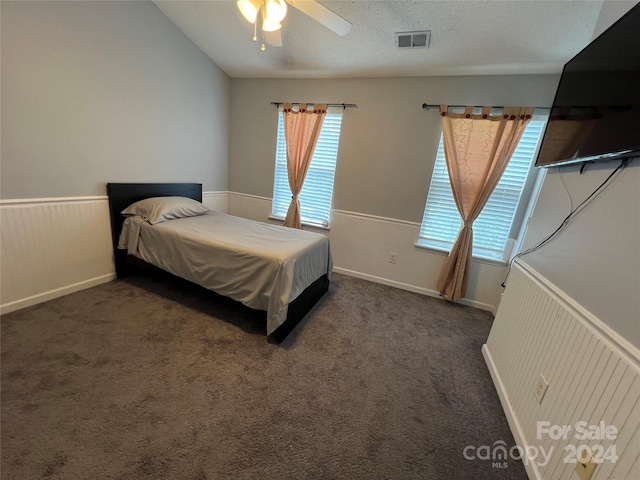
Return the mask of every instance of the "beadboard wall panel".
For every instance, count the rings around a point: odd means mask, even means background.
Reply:
[[[271,213],[271,199],[269,198],[246,194],[233,192],[229,192],[228,205],[228,213],[232,215],[238,216],[262,222],[268,221],[268,218]]]
[[[115,279],[108,207],[106,197],[77,197],[68,198],[5,200],[0,203],[0,267],[1,271],[0,312],[5,313]]]
[[[228,192],[210,192],[203,192],[203,199],[202,203],[211,210],[223,213],[228,213]]]
[[[51,198],[4,200],[0,202],[0,274],[0,313],[6,313],[113,280],[115,276],[111,238],[110,218],[107,197],[71,197],[67,198]],[[227,213],[229,192],[203,191],[203,203],[213,210]]]
[[[114,279],[107,197],[71,198],[5,200],[0,205],[2,216],[2,262],[1,311],[4,313]],[[335,271],[422,294],[438,297],[435,282],[445,254],[414,248],[420,226],[414,223],[334,210],[330,230],[306,228],[331,237]],[[460,302],[495,313],[500,299],[500,284],[505,272],[505,267],[474,261],[468,297]],[[203,192],[203,204],[214,210],[260,221],[280,222],[268,220],[271,210],[271,199],[233,192]],[[388,261],[390,252],[398,254],[395,265]]]
[[[573,449],[584,445],[597,450],[600,446],[606,451],[613,447],[618,458],[615,462],[605,459],[596,469],[594,479],[622,480],[630,478],[632,466],[640,461],[640,355],[634,347],[526,264],[518,260],[515,264],[488,339],[483,351],[517,443],[522,446],[528,445],[554,450],[548,465],[539,465],[534,461],[525,462],[530,478],[547,479],[574,478],[575,463],[566,462]],[[617,429],[616,439],[599,438],[585,439],[576,438],[577,422],[586,422],[588,427],[604,423]],[[538,431],[538,422],[572,427],[566,438],[555,439]],[[534,395],[535,381],[541,373],[549,384],[542,402],[538,403]]]

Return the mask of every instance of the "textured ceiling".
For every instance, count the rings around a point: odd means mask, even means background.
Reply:
[[[253,27],[242,17],[234,1],[219,0],[215,1],[155,1],[156,5],[230,77],[265,78],[388,77],[413,76],[545,73],[560,73],[565,62],[590,42],[602,7],[602,1],[537,1],[531,0],[509,1],[429,1],[324,1],[320,2],[352,23],[351,33],[341,38],[291,6],[282,28],[283,47],[268,47],[264,52],[252,41]],[[431,47],[427,49],[399,50],[395,47],[395,31],[432,30]]]

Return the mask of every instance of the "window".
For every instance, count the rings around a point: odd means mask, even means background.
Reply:
[[[330,218],[334,180],[342,115],[341,110],[340,113],[327,113],[323,123],[321,131],[303,187],[298,197],[301,205],[301,220],[304,224],[328,227]],[[272,205],[272,217],[284,220],[291,201],[291,192],[288,181],[286,149],[283,114],[279,111],[278,120],[278,125],[274,190]]]
[[[538,148],[546,119],[535,117],[529,123],[502,177],[481,213],[473,224],[473,252],[474,256],[500,260],[507,260],[519,229],[512,233],[514,221],[525,185],[531,176],[533,160]],[[451,249],[462,224],[461,219],[453,198],[441,136],[417,245],[445,250]]]

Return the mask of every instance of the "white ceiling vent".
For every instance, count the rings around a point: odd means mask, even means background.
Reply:
[[[400,49],[411,48],[429,48],[430,43],[431,30],[425,31],[403,32],[396,32],[396,47]]]

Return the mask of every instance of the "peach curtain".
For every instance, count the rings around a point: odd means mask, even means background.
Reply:
[[[327,104],[315,104],[312,109],[307,109],[307,104],[300,104],[297,111],[293,110],[291,102],[283,104],[284,129],[286,143],[288,180],[292,195],[292,200],[285,217],[284,226],[301,229],[300,206],[298,196],[303,186],[327,110]]]
[[[463,221],[463,225],[449,254],[440,272],[437,287],[444,299],[452,301],[465,296],[471,267],[473,236],[472,224],[480,213],[503,173],[533,113],[533,108],[521,107],[505,107],[501,115],[494,116],[490,115],[491,107],[482,107],[482,114],[473,114],[473,107],[465,107],[465,113],[459,114],[449,113],[447,106],[441,106],[441,114],[443,118],[443,138],[445,157],[455,202]]]

